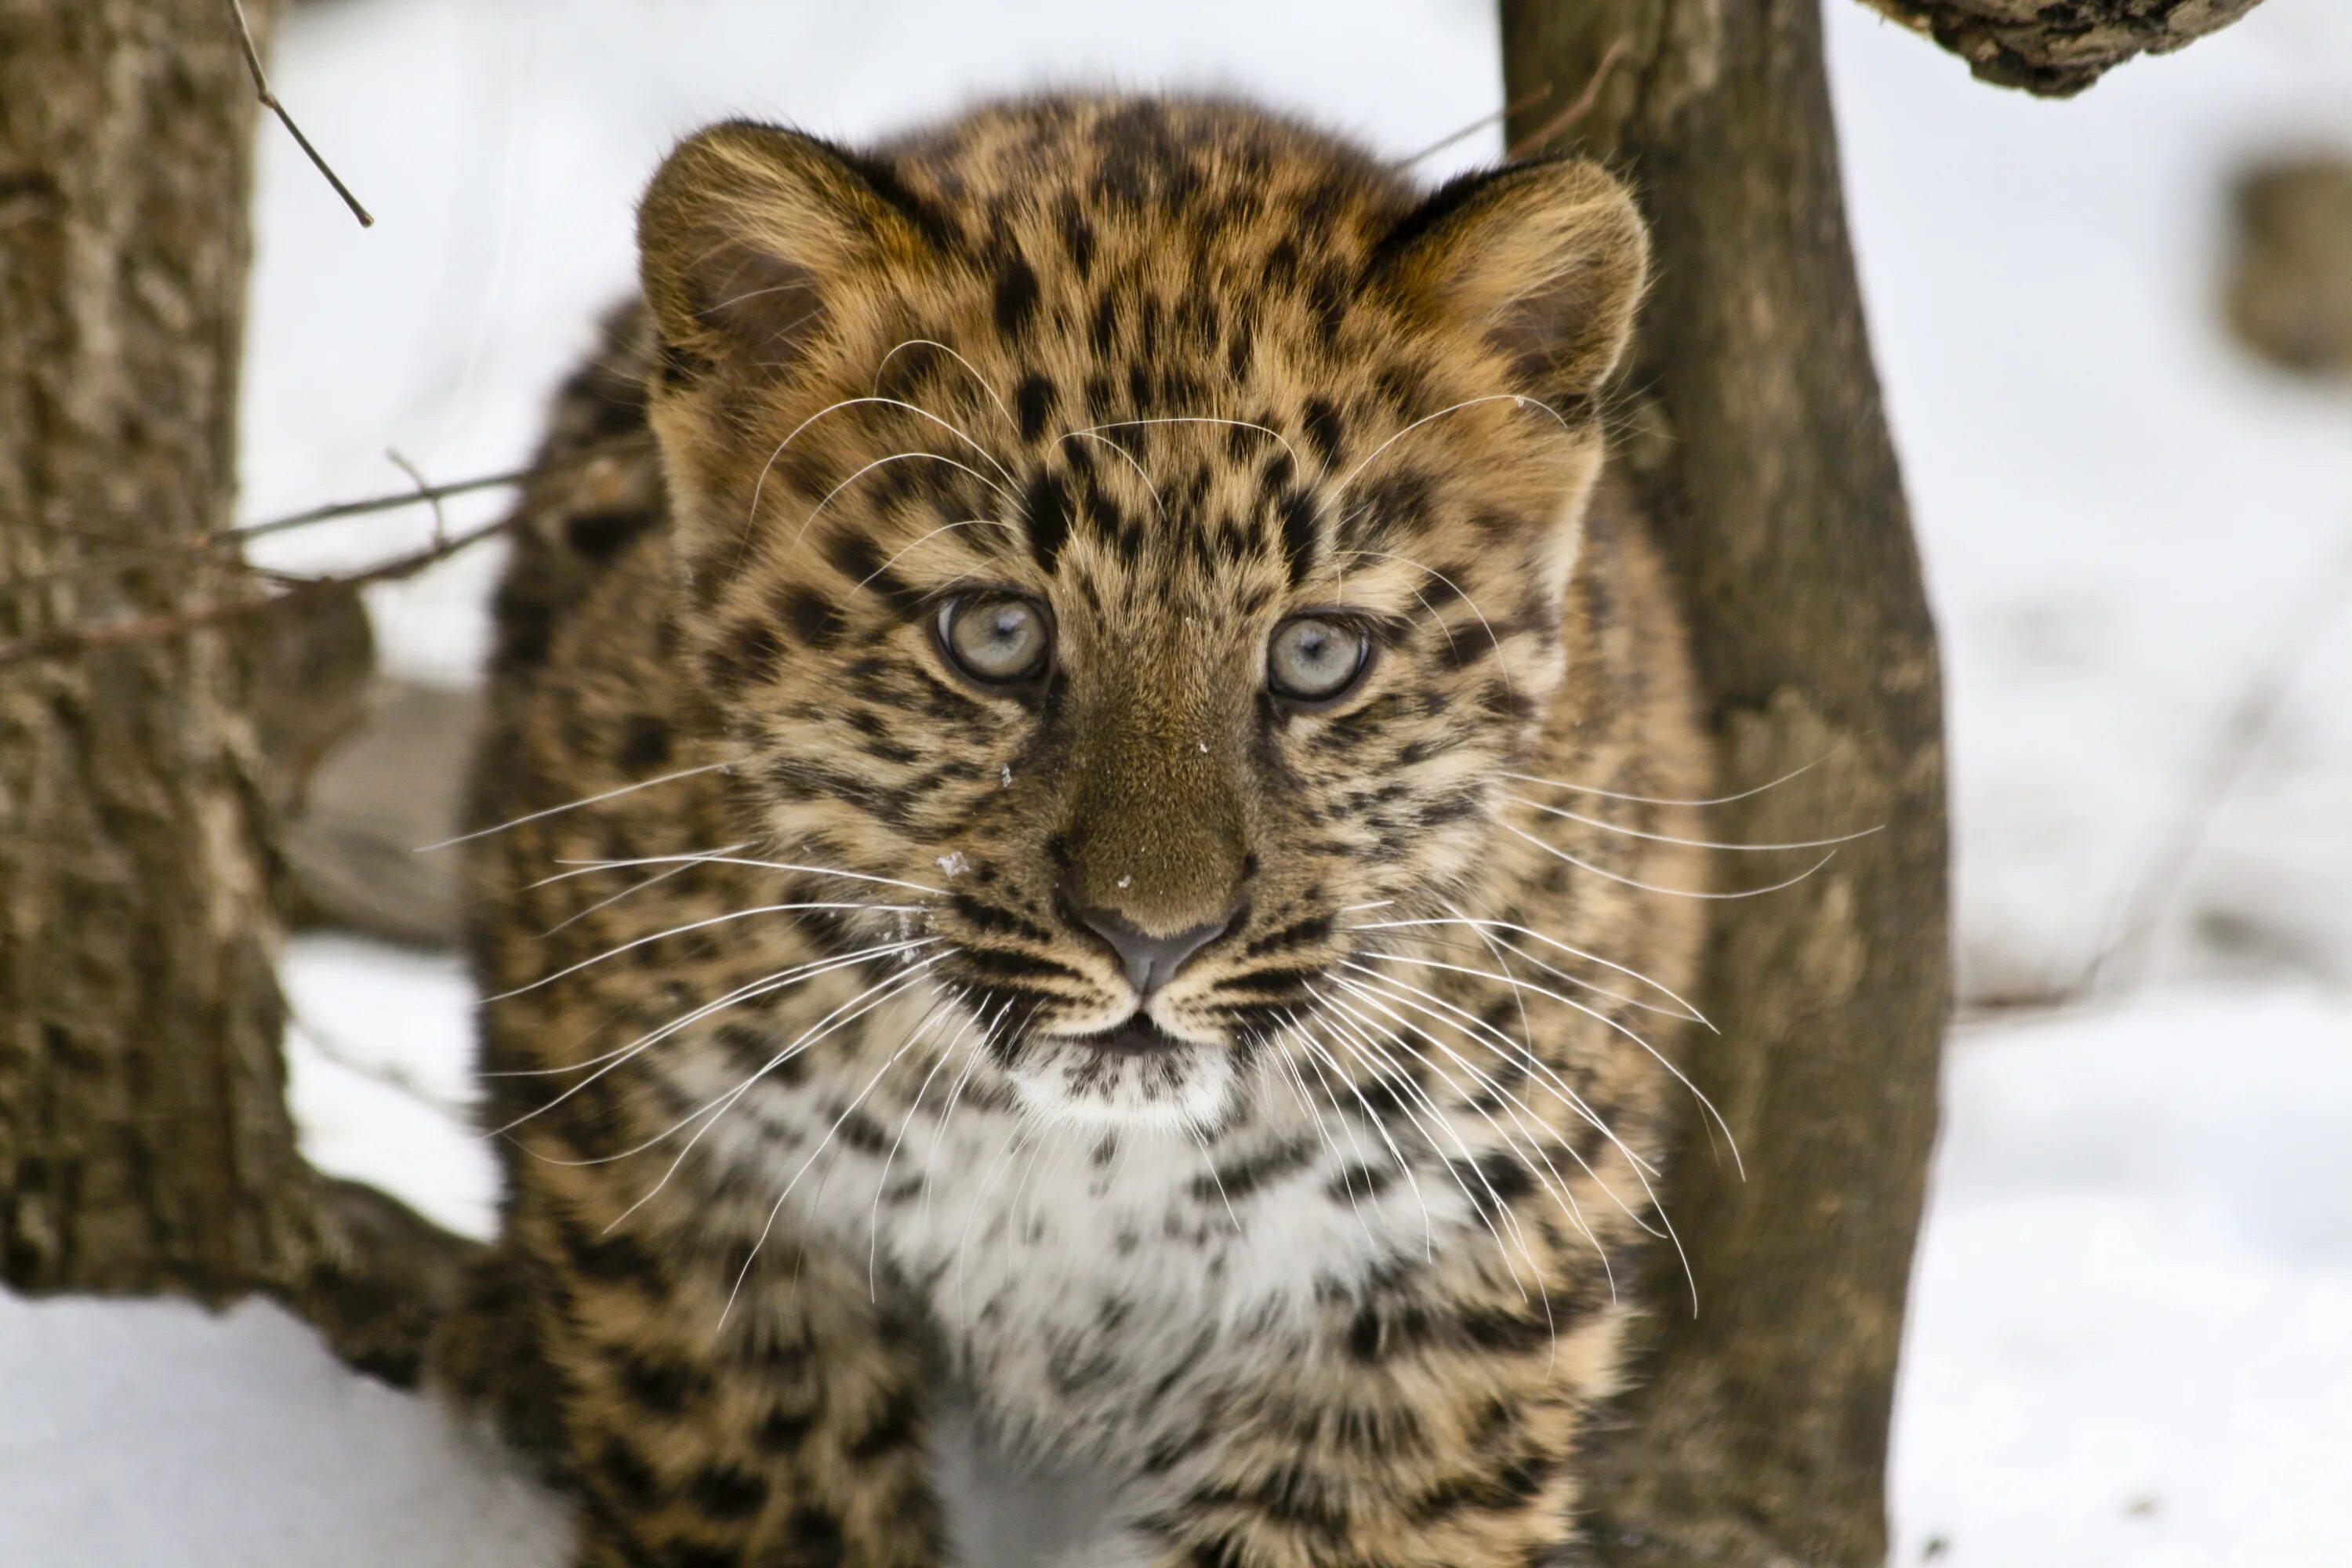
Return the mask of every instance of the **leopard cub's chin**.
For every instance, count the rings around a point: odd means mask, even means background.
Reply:
[[[1093,1036],[1033,1035],[1024,1041],[1007,1071],[1021,1103],[1032,1113],[1057,1124],[1100,1131],[1136,1130],[1197,1131],[1221,1125],[1230,1110],[1238,1080],[1232,1047],[1178,1039],[1139,1015],[1130,1022]]]

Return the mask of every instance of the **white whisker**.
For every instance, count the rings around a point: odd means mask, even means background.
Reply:
[[[1444,583],[1461,597],[1465,604],[1482,624],[1491,646],[1497,653],[1497,670],[1502,679],[1507,695],[1514,693],[1507,663],[1500,658],[1502,638],[1477,603],[1462,585],[1443,573],[1420,562],[1391,552],[1356,549],[1347,552],[1349,556],[1391,560],[1421,572]],[[1439,624],[1452,640],[1450,628],[1445,628],[1442,617]]]
[[[957,362],[989,397],[1004,419],[1008,426],[1017,432],[1020,427],[1011,410],[991,384],[965,356],[945,343],[928,338],[904,340],[883,355],[877,366],[874,384],[877,395],[883,374],[890,360],[905,349],[919,346],[931,347],[947,354]]]
[[[877,395],[845,400],[834,405],[828,412],[862,405],[890,406],[913,414],[948,431],[961,440],[992,467],[1008,485],[1018,484],[1015,479],[988,448],[953,423],[908,401]]]
[[[905,556],[932,539],[951,531],[973,526],[994,526],[1010,530],[1015,525],[1001,519],[974,518],[950,522],[931,530],[895,552],[857,583],[856,587],[864,588],[887,571]]]
[[[1225,426],[1258,432],[1276,441],[1290,458],[1295,468],[1304,468],[1294,447],[1280,433],[1265,426],[1247,421],[1209,416],[1165,416],[1118,421],[1090,426],[1068,434],[1073,435],[1089,435],[1122,427],[1184,424],[1202,424]]]
[[[701,1005],[604,1057],[562,1068],[498,1076],[538,1076],[577,1069],[602,1062],[592,1074],[549,1100],[486,1134],[488,1138],[505,1136],[532,1120],[558,1107],[642,1052],[730,1006],[789,988],[820,973],[848,967],[860,959],[830,960],[823,966],[803,966],[800,973],[789,970],[741,987],[712,1002]],[[906,944],[908,950],[929,942]]]
[[[675,865],[656,872],[586,906],[541,932],[543,940],[587,917],[635,894],[668,880],[689,868],[691,862]],[[542,879],[530,885],[534,889],[569,878],[586,874],[596,868],[588,868]],[[729,846],[730,850],[745,846]],[[725,854],[728,849],[711,853]]]
[[[986,1051],[992,1047],[999,1028],[1008,1016],[1013,999],[1007,995],[992,1016],[982,1025],[981,1036],[969,1051],[940,1115],[934,1137],[944,1144],[951,1120],[970,1080]],[[922,1226],[927,1231],[931,1222],[934,1178],[939,1163],[935,1161],[926,1168],[922,1190]]]
[[[703,1138],[750,1089],[779,1066],[908,988],[913,983],[913,974],[899,974],[872,985],[820,1019],[736,1087],[710,1100],[635,1148],[589,1161],[551,1163],[585,1164],[607,1163],[648,1150],[706,1116],[709,1118],[688,1140],[656,1183],[604,1227],[607,1235],[665,1189]]]
[[[1829,847],[1853,842],[1881,832],[1883,825],[1836,837],[1811,840],[1762,843],[1741,843],[1703,840],[1643,831],[1538,802],[1524,796],[1506,795],[1504,799],[1544,814],[1633,838],[1706,849],[1754,853]]]
[[[1434,1261],[1433,1219],[1412,1163],[1406,1159],[1390,1133],[1383,1120],[1375,1113],[1361,1089],[1344,1072],[1340,1077],[1360,1109],[1364,1119],[1387,1148],[1415,1197],[1424,1221],[1424,1260]],[[1409,1118],[1412,1112],[1400,1105]],[[1338,1070],[1336,1059],[1333,1069]]]
[[[1810,773],[1828,759],[1824,756],[1758,786],[1721,796],[1694,799],[1650,796],[1625,793],[1516,773],[1502,773],[1497,776],[1516,782],[1529,784],[1629,803],[1679,807],[1706,807],[1735,803],[1759,795]]]
[[[714,852],[590,861],[555,860],[557,864],[579,868],[562,875],[571,876],[590,870],[619,868],[684,862],[728,865],[846,879],[870,885],[890,887],[947,898],[947,889],[897,879],[824,867],[738,857],[730,852],[738,846]],[[542,882],[562,879],[551,877]]]
[[[591,966],[660,940],[764,914],[852,910],[888,913],[920,913],[924,905],[880,905],[848,902],[805,902],[755,906],[683,924],[627,942],[519,987],[483,998],[487,1002],[503,1001],[535,991]]]
[[[1410,963],[1499,982],[1511,988],[1515,994],[1528,991],[1566,1005],[1634,1042],[1692,1094],[1730,1141],[1736,1165],[1739,1164],[1737,1144],[1726,1122],[1710,1100],[1682,1071],[1637,1032],[1586,1005],[1545,987],[1503,973],[1429,959],[1388,955],[1388,962]],[[1364,973],[1377,973],[1349,960],[1342,965]],[[1391,984],[1403,984],[1392,975],[1381,975]]]
[[[1459,925],[1507,931],[1542,943],[1559,952],[1591,963],[1651,987],[1685,1009],[1681,1014],[1670,1014],[1700,1024],[1714,1032],[1714,1026],[1691,1003],[1664,984],[1641,973],[1553,938],[1529,927],[1502,921],[1475,919],[1459,915],[1444,919],[1419,919],[1362,923],[1348,929],[1368,931]]]
[[[1071,431],[1057,439],[1055,446],[1066,440],[1082,437],[1091,439],[1108,447],[1122,458],[1137,474],[1139,479],[1153,500],[1164,527],[1168,520],[1164,501],[1139,460],[1116,442],[1089,431]]]
[[[1331,1096],[1335,1115],[1341,1115],[1337,1097],[1331,1090],[1332,1079],[1324,1072],[1323,1060],[1331,1060],[1335,1071],[1339,1064],[1301,1028],[1295,1036],[1309,1053],[1307,1061],[1328,1095]],[[1378,1245],[1354,1192],[1353,1184],[1349,1183],[1347,1187],[1349,1205],[1368,1244]],[[1345,1118],[1341,1116],[1341,1125],[1347,1135],[1353,1158],[1358,1165],[1367,1165],[1362,1146],[1351,1129],[1347,1128]],[[1347,1082],[1344,1072],[1339,1074],[1339,1082]],[[1340,1152],[1334,1146],[1331,1151],[1336,1156]]]
[[[517,826],[678,780],[731,767],[732,762],[719,762],[681,770],[521,816],[504,822],[417,847],[414,853],[427,853],[500,833]]]
[[[1653,1236],[1663,1235],[1675,1248],[1690,1289],[1694,1314],[1698,1308],[1696,1281],[1683,1246],[1650,1180],[1656,1170],[1627,1146],[1613,1130],[1577,1097],[1571,1097],[1580,1115],[1624,1156],[1658,1222],[1654,1226],[1631,1205],[1577,1153],[1572,1144],[1562,1144],[1600,1187],[1634,1224]],[[1473,1039],[1496,1033],[1483,1022],[1423,990],[1385,976],[1385,986],[1367,986],[1340,977],[1338,984],[1392,1018],[1399,1016],[1386,1003],[1392,1002],[1445,1022],[1444,1015],[1402,993],[1413,993],[1458,1016],[1451,1025]],[[1399,1018],[1428,1039],[1427,1031]],[[1506,1045],[1517,1046],[1506,1037],[1500,1037]]]
[[[1559,849],[1543,840],[1507,823],[1497,822],[1497,826],[1570,865],[1622,886],[1664,895],[1715,901],[1731,901],[1767,895],[1791,888],[1808,879],[1836,858],[1834,848],[1802,871],[1786,879],[1758,888],[1728,891],[1719,891],[1677,889],[1645,882],[1592,864]]]
[[[1519,1281],[1517,1266],[1511,1263],[1507,1247],[1487,1211],[1490,1205],[1494,1215],[1499,1215],[1517,1239],[1521,1252],[1537,1276],[1538,1288],[1543,1289],[1542,1270],[1538,1265],[1517,1217],[1503,1202],[1459,1133],[1424,1090],[1421,1090],[1433,1116],[1445,1131],[1460,1152],[1462,1164],[1467,1166],[1477,1177],[1487,1196],[1488,1205],[1481,1205],[1471,1193],[1459,1170],[1450,1162],[1445,1162],[1474,1211],[1486,1226],[1496,1241],[1501,1257],[1525,1299],[1528,1296],[1524,1282]],[[1510,1141],[1492,1117],[1474,1106],[1470,1106],[1508,1146]],[[1310,986],[1308,991],[1327,1008],[1327,1014],[1338,1012],[1342,1005],[1322,996]],[[1391,1060],[1388,1068],[1407,1088],[1415,1088],[1409,1075],[1399,1072]],[[1446,1081],[1450,1089],[1458,1091],[1459,1087],[1423,1058],[1423,1064]]]
[[[972,477],[1004,500],[1008,507],[1018,507],[1018,502],[1009,491],[966,464],[936,452],[909,450],[890,454],[864,464],[834,487],[804,516],[792,541],[795,547],[804,536],[809,527],[830,502],[866,474],[879,468],[898,461],[926,459],[945,464]]]
[[[877,1283],[879,1209],[898,1151],[932,1081],[952,1058],[957,1047],[968,1037],[977,1020],[969,1013],[956,1033],[942,1046],[936,1062],[923,1079],[904,1116],[899,1122],[877,1184],[869,1215],[869,1300],[878,1299]],[[955,1005],[961,1005],[967,994],[963,988],[958,987],[952,1000]]]
[[[873,1076],[830,1125],[821,1142],[796,1171],[780,1194],[735,1279],[718,1323],[722,1328],[747,1279],[792,1192],[813,1163],[831,1144],[835,1135],[896,1062],[910,1048],[912,1044],[902,1046]]]
[[[1336,490],[1342,490],[1374,460],[1399,440],[1433,421],[1457,412],[1485,404],[1502,402],[1539,409],[1558,422],[1564,432],[1573,434],[1573,428],[1558,411],[1538,399],[1514,394],[1494,394],[1463,401],[1414,420],[1382,441],[1332,487]]]

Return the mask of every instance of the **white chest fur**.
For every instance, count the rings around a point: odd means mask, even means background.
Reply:
[[[911,1287],[928,1309],[985,1424],[1039,1457],[1076,1456],[1120,1468],[1150,1441],[1153,1412],[1181,1407],[1193,1381],[1246,1374],[1254,1361],[1298,1353],[1307,1317],[1319,1298],[1348,1292],[1374,1272],[1451,1244],[1481,1223],[1430,1152],[1394,1151],[1364,1123],[1289,1104],[1297,1120],[1265,1121],[1211,1138],[1175,1129],[1107,1134],[1044,1122],[1011,1108],[950,1102],[946,1086],[909,1115],[903,1103],[845,1119],[853,1095],[814,1081],[789,1088],[763,1084],[707,1131],[705,1152],[781,1198],[779,1223],[824,1237],[871,1268],[877,1289]],[[734,1087],[717,1075],[679,1068],[677,1087],[703,1100]]]

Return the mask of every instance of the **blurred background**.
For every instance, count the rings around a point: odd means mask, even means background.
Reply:
[[[2180,57],[2137,61],[2071,102],[2006,93],[1850,0],[1827,0],[1849,205],[1877,351],[1942,628],[1950,707],[1962,1012],[1948,1053],[1946,1124],[1916,1281],[1895,1440],[1895,1560],[2019,1568],[2284,1568],[2352,1562],[2340,1482],[2352,1463],[2352,5],[2276,0]],[[711,118],[748,113],[856,141],[985,95],[1048,82],[1229,88],[1307,112],[1402,157],[1495,113],[1502,87],[1488,0],[1208,0],[1178,7],[885,0],[826,7],[751,0],[310,0],[279,27],[273,84],[381,221],[362,232],[285,137],[263,135],[243,431],[246,517],[512,469],[528,458],[550,392],[631,283],[633,198],[668,142]],[[487,1454],[452,1448],[431,1409],[344,1374],[270,1310],[1,1302],[0,1512],[58,1563],[546,1563],[562,1557],[547,1501]],[[495,544],[368,595],[379,663],[358,735],[324,754],[295,856],[320,921],[288,949],[295,1105],[314,1163],[385,1186],[453,1228],[487,1232],[491,1161],[464,1123],[471,991],[444,940],[454,914],[444,864],[409,850],[445,835],[499,560]],[[496,494],[285,533],[256,549],[265,565],[314,571],[369,564],[499,511]],[[1424,159],[1431,179],[1499,155],[1492,124]],[[64,1443],[115,1457],[88,1475],[9,1462]]]

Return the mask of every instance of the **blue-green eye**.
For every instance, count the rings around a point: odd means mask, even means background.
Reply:
[[[1346,621],[1320,616],[1301,616],[1282,623],[1274,633],[1268,647],[1267,677],[1269,688],[1277,695],[1303,704],[1332,701],[1351,689],[1368,668],[1371,645],[1364,631]]]
[[[1051,648],[1050,625],[1044,608],[1031,599],[1003,592],[961,595],[941,605],[936,624],[937,637],[947,657],[970,679],[990,685],[1009,685],[1034,679],[1045,669]]]

